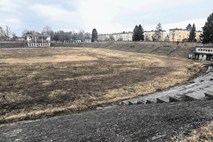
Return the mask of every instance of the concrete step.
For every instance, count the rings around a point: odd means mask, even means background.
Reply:
[[[122,105],[131,105],[128,100],[127,101],[123,101],[118,104]]]
[[[177,102],[181,101],[181,98],[176,96],[169,96],[169,102]]]
[[[149,98],[145,100],[146,99],[135,99],[123,101],[119,104],[121,105],[130,105],[141,104],[145,104],[162,103],[178,102],[183,101],[188,101],[205,100],[209,100],[213,99],[213,91],[209,91],[204,93],[203,91],[195,91],[197,92],[193,92],[185,94],[180,94],[169,96],[169,95],[156,98],[152,97],[154,98]]]
[[[146,101],[144,100],[140,100],[136,103],[139,104],[146,104]]]
[[[185,89],[192,88],[196,86],[198,86],[198,84],[196,83],[191,83],[193,84],[189,84],[184,87]]]
[[[194,92],[186,94],[184,95],[188,95],[186,96],[193,98],[195,100],[205,100],[205,98],[204,91],[200,89],[201,90],[198,90]]]
[[[146,101],[141,99],[136,100],[138,99],[131,99],[133,100],[128,100],[120,102],[120,105],[128,105],[141,104],[146,104]]]
[[[133,105],[134,104],[145,104],[147,102],[141,99],[132,99],[134,100],[129,100],[129,103]]]
[[[150,104],[155,103],[158,101],[154,98],[151,98],[146,100],[146,104]]]
[[[156,103],[169,103],[169,97],[161,97],[156,99]]]
[[[209,66],[206,72],[208,73],[209,72],[213,72],[213,66]]]
[[[207,100],[209,100],[213,99],[213,92],[207,91],[209,92],[204,93]]]
[[[200,100],[192,96],[188,95],[183,95],[182,98],[183,101],[191,101]]]

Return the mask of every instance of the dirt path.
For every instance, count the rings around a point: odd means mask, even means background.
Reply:
[[[38,141],[43,142],[59,141],[62,142],[74,141],[87,142],[87,141],[98,142],[118,141],[131,142],[139,141],[146,142],[152,141],[153,142],[163,142],[170,141],[177,136],[181,136],[190,132],[191,129],[194,129],[206,124],[208,121],[213,120],[213,105],[212,101],[198,101],[196,102],[186,102],[157,104],[125,106],[119,106],[102,110],[91,111],[78,114],[55,117],[48,119],[43,119],[35,121],[31,121],[9,124],[0,126],[0,141],[3,142],[7,141],[34,142]]]

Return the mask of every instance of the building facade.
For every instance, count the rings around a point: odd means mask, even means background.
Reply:
[[[110,35],[108,34],[99,34],[98,37],[98,41],[108,41],[110,39]]]
[[[112,38],[113,37],[115,41],[132,41],[132,39],[133,33],[131,32],[125,32],[121,33],[118,33],[112,34]]]
[[[98,41],[107,41],[111,40],[118,41],[132,41],[132,39],[133,33],[131,32],[121,32],[123,33],[119,33],[107,34],[99,34],[98,37]]]
[[[187,41],[189,37],[190,33],[190,31],[185,29],[181,29],[175,28],[177,29],[170,29],[169,32],[169,41],[175,42],[179,41],[180,42]],[[200,42],[201,41],[200,36],[202,32],[201,31],[197,31],[195,32],[196,36],[195,38],[197,42]]]
[[[149,31],[144,31],[144,40],[147,41],[155,41],[156,39],[156,35],[158,35],[159,40],[158,38],[157,41],[165,41],[167,35],[165,30],[164,30],[157,32],[153,30]]]
[[[155,33],[155,31],[153,30],[149,31],[144,31],[144,40],[147,41],[153,41],[153,36]]]
[[[175,28],[177,29],[170,29],[169,32],[169,41],[177,42],[178,40],[179,42],[186,41],[188,39],[189,35],[189,31],[185,29],[181,29]]]
[[[25,33],[26,38],[28,47],[49,47],[51,43],[50,44],[51,40],[51,37],[49,36],[43,35],[38,32],[32,31],[27,31],[29,32]]]
[[[193,53],[189,54],[189,58],[191,59],[202,60],[208,60],[213,61],[213,46],[197,46],[195,49],[195,51]]]
[[[169,31],[169,35],[166,34],[168,33],[164,30],[157,32],[153,30],[149,31],[144,31],[144,41],[162,41],[181,42],[188,41],[189,35],[190,35],[190,31],[185,29],[180,29],[176,28],[174,29],[170,29]],[[98,37],[98,41],[112,41],[110,40],[117,41],[132,41],[133,33],[134,32],[122,32],[122,33],[104,34],[99,34]],[[198,43],[199,41],[200,43],[201,39],[200,37],[202,33],[201,31],[197,31],[195,32],[196,36],[195,38]]]
[[[202,33],[202,31],[196,31],[195,34],[196,32],[196,37],[195,38],[197,42],[201,42],[201,38],[200,37]]]

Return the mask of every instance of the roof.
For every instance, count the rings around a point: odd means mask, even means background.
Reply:
[[[179,30],[186,31],[190,31],[186,29],[176,28],[174,29],[168,29],[171,30]]]
[[[146,32],[156,32],[156,30],[152,30],[150,31],[143,31]],[[161,30],[161,32],[166,32],[166,30]]]
[[[38,32],[33,31],[29,31],[25,33],[28,35],[30,35],[37,36],[42,35]]]
[[[202,45],[200,46],[196,46],[196,48],[213,48],[213,46],[206,45]]]

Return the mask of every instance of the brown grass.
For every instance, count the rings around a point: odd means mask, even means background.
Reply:
[[[192,131],[188,136],[180,138],[177,140],[175,141],[178,142],[213,142],[213,122],[210,122],[207,126],[203,127],[200,128]]]
[[[0,49],[0,121],[1,123],[25,119],[33,119],[48,115],[52,116],[61,113],[79,110],[84,110],[98,106],[104,106],[110,104],[115,103],[124,99],[130,98],[142,95],[165,89],[172,86],[183,83],[201,71],[203,67],[202,63],[184,59],[159,56],[151,55],[147,54],[118,51],[108,49],[82,48],[51,48],[29,49]]]

